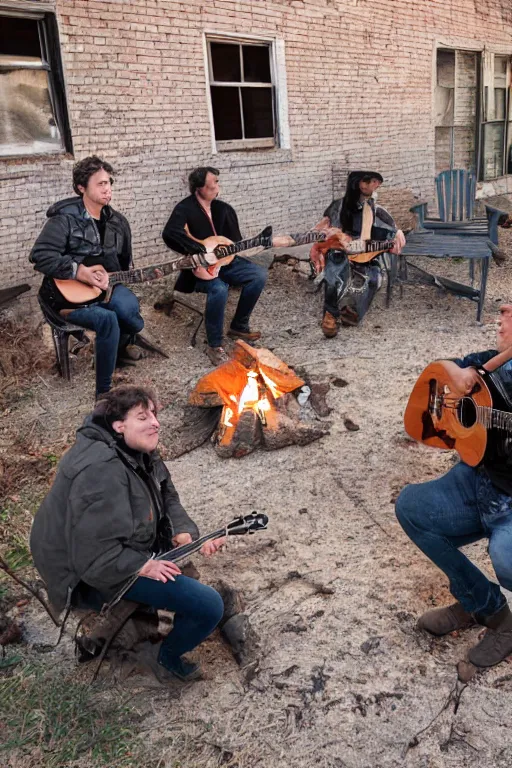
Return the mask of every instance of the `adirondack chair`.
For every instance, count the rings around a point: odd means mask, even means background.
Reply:
[[[461,169],[453,169],[439,174],[435,179],[439,214],[439,218],[433,218],[428,216],[428,202],[421,202],[411,207],[410,211],[417,215],[417,224],[416,231],[420,232],[425,229],[436,232],[440,230],[443,235],[456,234],[487,236],[493,245],[497,248],[498,242],[498,222],[504,212],[486,204],[486,217],[475,217],[476,176],[471,172]]]

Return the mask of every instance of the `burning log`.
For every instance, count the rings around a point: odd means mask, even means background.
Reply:
[[[300,408],[291,393],[303,386],[305,382],[292,370],[268,350],[254,348],[242,341],[237,341],[231,359],[200,379],[189,398],[189,404],[203,408],[222,407],[218,428],[212,439],[218,454],[223,457],[240,457],[252,452],[260,443],[267,451],[294,444],[305,445],[325,435],[327,431],[324,425],[309,424],[298,421]]]

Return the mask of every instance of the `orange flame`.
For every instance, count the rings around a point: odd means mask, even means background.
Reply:
[[[276,384],[268,375],[261,371],[248,370],[247,374],[247,381],[238,399],[234,394],[230,394],[229,398],[233,403],[234,407],[225,406],[221,422],[224,426],[234,428],[233,418],[236,414],[238,418],[242,412],[246,410],[253,410],[264,424],[266,420],[264,415],[273,408],[268,394],[264,393],[261,397],[258,382],[259,376],[275,400],[283,394]]]

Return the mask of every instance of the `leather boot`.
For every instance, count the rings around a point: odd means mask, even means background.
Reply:
[[[496,614],[489,617],[479,617],[479,623],[487,627],[487,631],[481,641],[474,647],[469,652],[468,656],[471,663],[479,667],[490,667],[499,663],[512,653],[512,612],[507,604]]]
[[[324,334],[327,338],[332,338],[336,336],[338,332],[337,320],[331,313],[325,312],[321,325],[322,330]]]
[[[467,628],[473,626],[477,623],[472,614],[465,611],[460,603],[458,602],[449,606],[428,611],[420,617],[417,624],[418,628],[423,629],[432,634],[438,636],[444,635],[456,630]]]

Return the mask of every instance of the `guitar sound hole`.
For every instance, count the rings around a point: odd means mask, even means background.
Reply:
[[[460,422],[464,427],[469,428],[475,424],[477,420],[477,416],[475,404],[471,398],[466,397],[461,399],[457,409]]]

